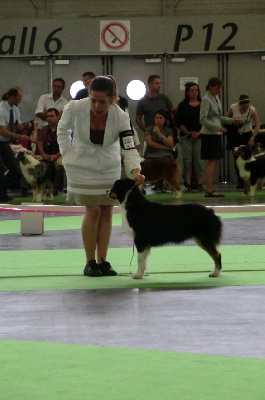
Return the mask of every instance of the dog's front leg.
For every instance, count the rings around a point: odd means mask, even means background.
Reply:
[[[144,275],[144,273],[148,266],[148,264],[150,253],[150,248],[148,248],[141,252],[138,252],[138,268],[137,272],[133,273],[132,276],[133,279],[142,279]]]
[[[250,197],[254,197],[256,189],[256,185],[257,187],[256,183],[255,185],[250,185],[249,195]]]
[[[37,199],[38,193],[36,188],[32,188],[33,197],[32,200],[33,202],[37,202]]]

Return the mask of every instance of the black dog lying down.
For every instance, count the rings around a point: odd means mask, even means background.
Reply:
[[[173,205],[165,205],[149,201],[144,197],[139,189],[131,179],[120,179],[115,182],[113,186],[108,192],[108,196],[119,201],[123,217],[127,219],[131,234],[134,238],[135,245],[138,253],[138,270],[133,274],[133,278],[138,279],[143,278],[151,248],[163,245],[167,243],[181,243],[191,238],[204,250],[211,256],[215,264],[215,268],[208,276],[215,277],[219,276],[222,268],[221,261],[221,256],[216,247],[220,242],[222,230],[222,224],[219,217],[215,215],[213,210],[201,205],[195,204]]]

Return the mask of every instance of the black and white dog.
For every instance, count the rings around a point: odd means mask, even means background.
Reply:
[[[244,180],[244,195],[254,197],[256,188],[259,182],[259,180],[265,178],[265,159],[264,154],[258,154],[254,156],[252,155],[251,150],[248,146],[242,145],[235,148],[233,153],[239,157],[236,160],[236,164],[238,168],[240,177]]]
[[[53,201],[53,196],[54,186],[56,175],[56,169],[54,163],[50,161],[42,160],[38,160],[25,152],[18,152],[16,155],[17,160],[19,161],[19,165],[22,173],[24,177],[31,187],[33,192],[33,202],[41,202],[42,199],[46,190],[46,185],[49,190],[49,199]]]
[[[198,204],[165,205],[149,201],[141,192],[133,180],[127,179],[120,179],[115,182],[113,186],[107,193],[110,198],[117,199],[120,204],[121,212],[128,223],[130,234],[134,237],[134,241],[138,254],[138,270],[133,275],[134,280],[143,278],[148,262],[151,247],[161,246],[168,243],[181,243],[191,238],[204,250],[211,256],[215,264],[214,270],[210,273],[209,277],[215,277],[219,276],[222,268],[221,261],[221,256],[216,247],[220,242],[222,230],[222,224],[219,217],[215,215],[213,210]]]

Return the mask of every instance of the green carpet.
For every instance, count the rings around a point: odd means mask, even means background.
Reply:
[[[50,231],[61,230],[81,229],[82,220],[84,215],[72,215],[56,217],[45,218],[46,213],[44,215],[44,232]],[[6,220],[0,221],[0,234],[11,234],[20,233],[20,219],[15,220]],[[113,214],[113,226],[121,225],[121,218],[120,214]]]
[[[118,288],[171,288],[204,287],[251,285],[265,285],[265,246],[260,245],[234,246],[221,246],[220,251],[222,252],[223,272],[220,278],[209,278],[208,275],[214,264],[208,255],[196,246],[176,246],[152,249],[150,268],[146,277],[141,280],[133,280],[130,276],[130,271],[136,271],[137,255],[136,250],[130,267],[130,261],[133,255],[133,250],[125,248],[109,248],[109,259],[119,273],[117,277],[88,278],[83,276],[84,260],[84,250],[66,250],[6,251],[1,251],[0,284],[0,291],[39,290],[103,289]],[[166,254],[166,266],[165,263],[165,252]]]
[[[38,342],[1,339],[0,344],[0,400],[146,400],[263,400],[265,391],[265,360],[260,359],[163,351]],[[0,280],[0,291],[81,290],[147,288],[173,289],[230,286],[265,286],[265,245],[220,246],[223,264],[223,272],[220,278],[209,278],[208,273],[213,269],[213,263],[209,256],[196,246],[181,245],[152,249],[148,275],[142,280],[133,280],[129,273],[136,270],[137,252],[130,248],[109,248],[109,259],[120,274],[116,277],[87,278],[83,276],[84,258],[84,249],[1,251]],[[45,231],[79,229],[81,225],[82,215],[45,218]],[[0,221],[0,234],[20,234],[20,221]],[[221,214],[222,218],[230,218],[264,216],[264,213],[232,214]],[[114,215],[114,225],[121,225],[120,215]]]
[[[1,400],[89,400],[144,400],[173,400],[177,399],[186,400],[260,400],[264,399],[265,385],[264,373],[265,367],[265,360],[246,358],[158,351],[75,345],[4,340],[0,340],[0,356]]]

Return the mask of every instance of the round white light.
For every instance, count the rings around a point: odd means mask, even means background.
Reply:
[[[132,100],[138,100],[142,98],[146,93],[146,87],[144,83],[142,81],[138,80],[133,80],[129,82],[126,88],[126,92],[128,97]]]
[[[76,95],[76,94],[79,90],[84,88],[85,87],[83,83],[83,81],[79,80],[77,81],[75,81],[70,87],[70,94],[72,99],[74,99]]]

